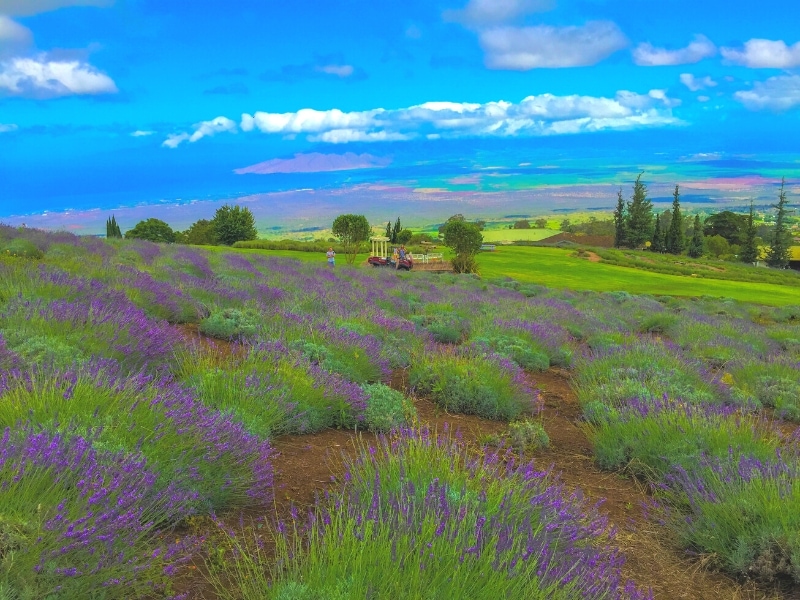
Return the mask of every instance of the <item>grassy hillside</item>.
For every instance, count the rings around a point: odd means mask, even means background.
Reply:
[[[552,248],[506,246],[499,248],[494,252],[479,253],[478,257],[482,278],[510,277],[521,282],[535,283],[552,288],[603,291],[625,291],[636,294],[669,295],[693,297],[707,295],[778,306],[797,304],[800,300],[800,288],[789,286],[658,273],[640,269],[594,262],[574,256],[574,251]]]

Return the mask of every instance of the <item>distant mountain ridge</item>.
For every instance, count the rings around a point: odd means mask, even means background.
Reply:
[[[277,158],[239,169],[233,169],[236,174],[307,173],[312,172],[323,172],[377,168],[382,168],[391,163],[391,159],[386,157],[378,157],[368,154],[357,154],[349,152],[342,154],[302,153],[295,154],[293,158],[285,159]]]

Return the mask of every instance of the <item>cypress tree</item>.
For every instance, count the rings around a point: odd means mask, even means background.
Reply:
[[[113,229],[112,227],[111,218],[107,218],[106,229],[106,238],[110,238],[113,237]]]
[[[694,231],[692,239],[689,246],[688,253],[691,258],[698,258],[703,255],[705,242],[702,227],[700,220],[699,215],[696,215],[694,221]]]
[[[626,219],[625,203],[624,202],[621,187],[618,193],[618,199],[617,206],[614,212],[614,222],[615,232],[614,247],[619,248],[625,245],[626,241],[626,233],[625,229]]]
[[[669,228],[666,233],[665,244],[665,248],[668,253],[679,255],[683,250],[684,242],[682,225],[683,221],[680,210],[680,201],[679,186],[676,184],[673,199],[672,217]]]
[[[753,263],[757,262],[759,255],[759,250],[756,243],[756,228],[754,222],[754,210],[753,201],[751,200],[747,226],[744,243],[740,252],[740,261],[747,263]]]
[[[630,202],[627,207],[627,242],[631,247],[636,248],[643,246],[646,241],[652,239],[653,229],[653,224],[652,203],[647,196],[647,187],[641,180],[641,172],[634,183],[633,195]]]
[[[387,222],[387,223],[385,235],[389,240],[390,244],[392,240],[392,228],[391,221]]]
[[[391,243],[397,243],[398,239],[397,238],[398,235],[401,230],[401,224],[399,216],[396,221],[393,229],[391,235]]]
[[[778,204],[771,206],[777,210],[772,242],[767,251],[766,262],[769,267],[785,269],[789,267],[791,239],[791,235],[786,225],[786,194],[784,189],[785,179],[782,179]]]
[[[119,227],[115,219],[114,215],[107,219],[106,228],[106,238],[123,238]]]
[[[656,215],[655,227],[652,241],[650,249],[655,252],[663,253],[665,249],[665,233],[661,225],[660,215]]]

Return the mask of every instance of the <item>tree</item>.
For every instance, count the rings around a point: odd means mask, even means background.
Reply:
[[[438,232],[440,236],[443,235],[444,230],[447,225],[453,221],[466,222],[465,218],[462,214],[458,213],[448,218],[445,223],[438,228]]]
[[[538,218],[540,219],[536,219],[535,224],[536,228],[543,229],[547,228],[547,219],[543,218]]]
[[[392,240],[392,226],[391,221],[389,221],[386,226],[385,237],[388,238],[388,239],[391,244]]]
[[[397,238],[399,233],[401,230],[401,224],[400,219],[398,216],[392,230],[390,239],[391,243],[396,244],[394,243],[399,243]]]
[[[699,215],[695,215],[694,222],[694,230],[688,251],[689,256],[693,258],[698,258],[703,255],[705,248],[705,241]]]
[[[346,262],[351,265],[355,262],[357,255],[360,250],[362,242],[367,241],[371,233],[371,228],[365,216],[352,214],[344,214],[338,216],[334,221],[332,227],[332,232],[339,240],[343,247],[346,258]]]
[[[683,224],[680,207],[680,197],[679,186],[676,184],[673,196],[673,202],[669,227],[666,231],[665,242],[665,248],[667,253],[678,255],[682,253],[684,245]]]
[[[161,220],[153,218],[149,218],[136,224],[133,228],[125,233],[125,239],[141,239],[154,242],[171,243],[175,242],[175,233],[167,223]]]
[[[530,221],[526,219],[522,219],[517,221],[513,224],[513,229],[531,229]]]
[[[754,207],[753,202],[751,199],[749,214],[747,218],[747,225],[745,231],[744,242],[739,257],[742,262],[749,263],[756,263],[759,258],[759,251],[756,232],[757,232],[754,221]]]
[[[232,245],[236,242],[256,239],[258,234],[255,225],[255,220],[253,215],[249,208],[243,208],[237,205],[231,206],[226,204],[219,208],[211,222],[212,224],[214,236],[218,243],[225,245]]]
[[[462,220],[454,220],[447,222],[442,232],[445,245],[451,248],[456,255],[453,261],[454,272],[463,273],[470,273],[477,272],[477,263],[474,258],[483,243],[483,237],[477,225],[473,223],[468,223]]]
[[[653,231],[653,224],[652,203],[647,196],[647,187],[641,180],[642,173],[641,172],[634,183],[633,194],[630,201],[627,206],[627,242],[631,247],[636,248],[643,246],[647,240],[652,239]]]
[[[185,232],[185,243],[192,245],[216,245],[216,240],[214,226],[213,222],[205,219],[201,219],[192,224]]]
[[[655,227],[652,241],[650,249],[655,252],[663,253],[665,250],[665,233],[662,227],[659,215],[656,215]]]
[[[563,232],[569,232],[571,227],[571,221],[565,217],[560,224],[560,230]]]
[[[779,202],[771,207],[776,209],[775,223],[772,240],[771,244],[767,251],[766,262],[769,267],[784,269],[789,267],[790,256],[792,239],[791,234],[786,224],[786,216],[787,210],[786,208],[785,177],[782,181],[779,196]]]
[[[717,258],[731,253],[731,246],[726,238],[718,234],[707,238],[706,237],[705,241],[709,254]]]
[[[414,234],[410,229],[403,229],[398,232],[396,242],[397,243],[405,245],[405,244],[409,244]]]
[[[619,248],[625,245],[627,241],[626,223],[627,219],[626,209],[624,199],[623,201],[622,188],[618,192],[618,200],[616,208],[614,212],[614,247]]]
[[[120,229],[115,219],[114,215],[107,220],[106,229],[107,230],[106,237],[109,238],[121,238],[123,237]]]
[[[718,235],[726,239],[731,244],[742,244],[746,235],[747,219],[745,215],[738,214],[731,211],[724,211],[711,215],[704,221],[704,235],[707,237]]]

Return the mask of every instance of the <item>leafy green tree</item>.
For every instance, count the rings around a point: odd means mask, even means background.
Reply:
[[[747,218],[747,225],[745,231],[744,242],[739,257],[742,262],[749,263],[754,263],[758,261],[759,255],[759,250],[757,242],[757,232],[754,221],[754,206],[751,199],[749,214]]]
[[[114,214],[111,217],[107,219],[106,228],[107,231],[106,236],[108,238],[122,238],[122,234],[120,229],[115,219]]]
[[[673,196],[673,203],[670,218],[669,228],[666,230],[665,243],[665,249],[667,253],[678,255],[682,253],[684,245],[683,224],[683,220],[680,207],[680,197],[679,186],[676,184]]]
[[[786,197],[786,193],[784,188],[785,182],[785,177],[782,182],[779,194],[779,202],[771,207],[776,209],[775,224],[771,244],[767,251],[766,262],[769,267],[784,269],[789,267],[790,249],[792,241],[791,234],[786,224],[787,212],[786,206],[787,202]]]
[[[205,219],[201,219],[193,223],[185,233],[185,243],[192,245],[214,245],[217,243],[215,235],[215,231],[213,222]]]
[[[652,241],[650,249],[655,252],[663,253],[665,250],[665,233],[662,227],[660,217],[659,215],[656,215],[655,227]]]
[[[560,224],[560,230],[563,232],[567,232],[571,233],[573,231],[573,227],[570,220],[565,218]]]
[[[226,204],[219,208],[216,212],[211,222],[215,239],[219,244],[231,246],[238,241],[256,240],[258,234],[255,225],[255,220],[253,215],[249,208],[243,208],[237,205],[231,206]]]
[[[438,232],[440,236],[442,236],[445,228],[450,222],[456,221],[465,222],[466,220],[463,214],[458,213],[458,214],[453,215],[446,220],[445,223],[438,227]]]
[[[735,213],[731,211],[724,211],[711,215],[705,221],[703,226],[704,230],[704,234],[707,238],[713,236],[718,235],[724,238],[731,244],[743,244],[746,233],[747,222],[747,216]]]
[[[640,173],[635,182],[632,196],[630,201],[627,206],[627,242],[631,247],[636,248],[643,246],[645,242],[652,239],[653,231],[653,225],[652,202],[647,196],[647,187],[641,180],[642,173]]]
[[[688,251],[689,256],[693,258],[699,258],[704,254],[705,248],[705,240],[699,215],[695,215],[693,228],[694,230]]]
[[[355,261],[362,243],[368,240],[371,233],[371,228],[365,216],[352,214],[344,214],[338,216],[334,221],[332,227],[332,232],[339,240],[343,247],[347,263],[352,265]]]
[[[513,229],[531,229],[530,221],[526,219],[522,219],[517,221],[513,224]]]
[[[402,229],[397,235],[396,243],[403,244],[409,244],[414,234],[410,229]]]
[[[622,189],[620,188],[618,192],[618,199],[616,208],[614,212],[614,247],[619,248],[625,245],[627,241],[627,235],[626,228],[627,216],[625,203],[623,198]]]
[[[704,233],[706,247],[710,255],[718,258],[731,253],[731,246],[727,239],[718,234],[710,237],[705,237]]]
[[[171,243],[175,241],[175,233],[167,223],[161,220],[153,218],[149,218],[138,223],[130,230],[125,233],[125,239],[141,239],[154,242]]]
[[[535,227],[541,229],[545,229],[547,226],[547,219],[543,218],[536,219],[535,226]]]
[[[477,264],[475,256],[484,241],[478,225],[461,220],[452,220],[447,223],[442,231],[444,244],[452,249],[456,255],[453,261],[454,270],[459,273],[470,273],[477,272]]]

